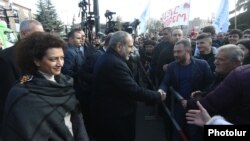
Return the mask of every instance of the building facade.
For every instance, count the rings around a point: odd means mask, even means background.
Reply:
[[[10,28],[17,32],[19,32],[19,30],[20,22],[26,19],[32,19],[32,16],[31,9],[24,6],[20,4],[14,2],[10,3],[10,0],[0,0],[0,19],[1,21],[5,21],[6,23],[9,27]]]

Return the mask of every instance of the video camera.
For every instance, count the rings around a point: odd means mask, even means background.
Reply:
[[[111,12],[110,10],[106,10],[105,15],[105,17],[109,19],[111,17],[112,20],[112,15],[117,13],[115,12]]]
[[[105,34],[106,34],[117,31],[119,30],[116,28],[116,21],[113,21],[112,19],[112,15],[117,13],[115,12],[111,12],[110,10],[106,10],[105,15],[104,13],[105,17],[109,20],[106,22],[106,27]]]
[[[131,22],[124,22],[122,25],[122,30],[127,32],[131,34],[134,32],[132,31],[136,31],[137,27],[140,23],[139,19],[135,19],[134,21],[130,23]]]
[[[95,24],[94,15],[96,13],[92,12],[89,12],[89,16],[87,18],[87,25],[92,26],[96,25]]]
[[[116,12],[111,12],[110,10],[106,10],[105,17],[107,17],[111,15],[116,14]]]
[[[131,23],[129,24],[133,27],[134,31],[140,23],[140,20],[138,19],[136,19]]]
[[[118,22],[114,21],[109,21],[106,23],[106,27],[105,34],[108,34],[119,30],[116,28],[116,23]]]
[[[130,23],[131,22],[124,22],[122,25],[122,31],[125,31],[131,34],[133,33],[133,28]]]
[[[83,0],[79,2],[78,5],[80,8],[86,7],[88,4],[85,0]]]

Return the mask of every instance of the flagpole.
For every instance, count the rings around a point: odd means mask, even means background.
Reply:
[[[237,2],[236,1],[238,0],[234,0],[235,4],[235,17],[234,21],[235,23],[235,27],[233,28],[237,29],[237,13],[236,15],[237,9]]]

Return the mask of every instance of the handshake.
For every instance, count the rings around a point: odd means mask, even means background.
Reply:
[[[161,89],[159,89],[158,92],[159,92],[161,96],[161,100],[164,101],[166,98],[166,94],[167,96],[166,92]]]

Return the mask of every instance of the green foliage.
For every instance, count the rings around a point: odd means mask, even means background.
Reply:
[[[51,2],[51,0],[38,0],[37,9],[36,20],[37,20],[42,23],[43,26],[45,30],[47,30],[49,32],[59,32],[63,30],[63,26],[62,23],[58,18],[55,8]]]
[[[241,13],[236,16],[237,25],[237,29],[245,30],[246,29],[250,28],[250,22],[249,18],[250,14],[250,1],[248,0],[238,0],[236,4],[236,9],[235,9],[232,11],[230,11],[230,14],[234,14],[235,10],[236,11],[244,10],[246,12]],[[235,28],[235,16],[233,16],[230,20],[230,27],[228,28],[233,29]]]
[[[236,9],[233,10],[228,13],[232,14],[236,11],[239,11],[243,9],[243,10],[247,10],[248,8],[247,2],[248,4],[249,2],[249,0],[238,0],[236,4]]]

